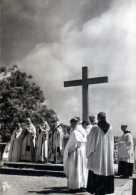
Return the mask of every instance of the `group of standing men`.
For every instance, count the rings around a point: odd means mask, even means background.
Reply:
[[[57,160],[62,163],[62,155],[63,141],[62,143],[63,131],[61,125],[56,122],[50,127],[47,122],[48,121],[43,121],[36,127],[35,127],[30,118],[26,118],[26,119],[23,123],[17,122],[16,122],[14,130],[12,134],[10,142],[8,144],[8,160],[14,162],[23,161],[36,162],[40,162],[44,163],[45,162],[52,161],[57,162]]]
[[[24,124],[17,123],[13,132],[10,143],[10,148],[8,157],[9,161],[29,161],[44,162],[51,161],[57,163],[63,162],[64,166],[64,171],[66,175],[68,183],[68,187],[72,192],[78,191],[82,191],[86,190],[90,193],[97,195],[113,194],[114,190],[114,139],[111,126],[107,121],[105,112],[100,112],[97,116],[97,122],[95,122],[95,117],[90,115],[90,125],[86,120],[81,123],[79,117],[75,117],[70,120],[70,129],[66,136],[61,125],[54,121],[50,127],[46,121],[42,122],[36,129],[30,118],[27,118]],[[127,129],[127,125],[121,125],[121,129],[123,133],[118,146],[119,159],[119,163],[118,174],[124,177],[128,177],[132,175],[133,170],[134,156],[134,146],[133,139],[131,133]],[[67,143],[64,143],[64,139],[65,135],[67,138]]]
[[[72,192],[88,190],[87,191],[92,194],[99,195],[111,194],[114,193],[114,139],[111,126],[107,121],[105,112],[100,112],[97,116],[97,124],[95,121],[95,117],[93,116],[90,117],[90,123],[88,126],[88,122],[84,121],[80,124],[79,121],[76,117],[71,119],[71,134],[68,142],[65,149],[64,154],[64,170],[67,177],[68,187]],[[118,173],[120,176],[127,177],[132,176],[134,159],[134,146],[133,139],[131,133],[127,129],[127,125],[121,125],[121,130],[123,131],[123,135],[120,139],[118,146],[119,162]]]
[[[114,154],[113,156],[114,150],[114,140],[111,129],[111,125],[107,122],[106,117],[106,113],[100,112],[97,116],[98,123],[94,122],[94,117],[91,117],[91,123],[90,125],[84,120],[81,125],[76,118],[71,119],[72,131],[64,152],[64,170],[66,174],[68,181],[68,188],[72,191],[81,191],[86,190],[90,193],[98,195],[110,194],[114,192]]]

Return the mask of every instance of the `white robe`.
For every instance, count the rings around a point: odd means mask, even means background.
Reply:
[[[49,134],[48,148],[49,158],[50,161],[54,160],[56,157],[56,163],[60,163],[62,161],[63,145],[63,136],[64,136],[62,127],[59,125],[53,129],[50,129]],[[61,151],[59,152],[58,153],[58,148]]]
[[[120,141],[118,145],[118,155],[119,161],[122,161],[130,163],[134,163],[134,145],[133,138],[131,134],[132,133],[125,133],[127,134],[123,134]]]
[[[10,142],[8,142],[5,147],[4,151],[2,155],[2,161],[8,161],[9,160],[9,156],[10,146]]]
[[[93,127],[94,125],[95,127],[96,123],[92,123],[94,124],[90,123],[87,127],[86,131],[88,136],[89,132],[90,133]]]
[[[113,175],[114,173],[114,141],[111,129],[111,127],[106,134],[96,125],[94,125],[90,133],[87,137],[87,150],[86,152],[88,160],[88,169],[94,172],[94,174],[106,176]]]
[[[34,149],[33,134],[29,132],[28,131],[27,136],[26,134],[22,142],[21,149],[21,160],[24,161],[34,161]]]
[[[63,147],[63,130],[61,126],[58,126],[56,129],[55,133],[54,134],[54,146],[55,148],[54,149],[59,147],[61,151]]]
[[[31,123],[28,129],[29,129],[29,131],[33,136],[33,142],[35,148],[36,133],[36,129],[32,122]]]
[[[20,132],[14,131],[11,137],[10,146],[9,155],[8,160],[11,161],[16,162],[20,160],[21,152],[21,147],[22,135],[21,137],[22,130],[18,131]]]
[[[64,162],[64,171],[67,177],[68,181],[68,187],[69,189],[73,189],[86,188],[87,183],[87,179],[88,173],[87,167],[86,148],[86,133],[84,129],[83,129],[81,125],[78,125],[73,131],[70,136],[69,140],[65,148],[64,153],[63,164]]]
[[[38,137],[36,143],[36,151],[35,158],[36,162],[43,162],[48,159],[48,136],[47,132],[43,131],[38,135]]]

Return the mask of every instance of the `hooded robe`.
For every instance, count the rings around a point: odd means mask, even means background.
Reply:
[[[63,160],[64,166],[64,171],[66,175],[68,183],[68,188],[72,190],[83,188],[86,188],[87,182],[87,178],[88,172],[87,167],[86,148],[86,132],[81,125],[77,125],[75,129],[72,132],[69,139],[64,151],[64,156]]]

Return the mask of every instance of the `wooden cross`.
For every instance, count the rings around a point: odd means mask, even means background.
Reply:
[[[88,78],[88,67],[84,66],[83,68],[82,66],[82,79],[80,80],[74,80],[68,81],[64,81],[64,87],[80,86],[82,86],[82,108],[83,116],[83,120],[87,120],[88,122],[88,88],[89,84],[98,84],[108,82],[108,77],[102,77]]]

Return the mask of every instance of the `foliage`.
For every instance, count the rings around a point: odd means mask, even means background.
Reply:
[[[52,109],[52,114],[51,112],[44,103],[45,102],[45,98],[43,92],[38,85],[35,84],[31,75],[27,75],[25,72],[21,72],[16,65],[11,68],[9,68],[1,67],[0,72],[0,126],[1,124],[0,130],[0,134],[1,134],[4,141],[6,141],[10,138],[12,131],[13,131],[15,122],[19,120],[20,122],[24,122],[25,118],[29,116],[32,120],[35,125],[39,123],[44,119],[47,119],[52,117],[53,113],[56,115],[56,114]]]

